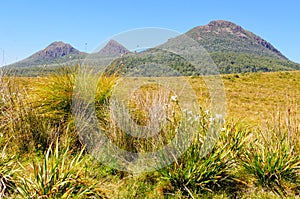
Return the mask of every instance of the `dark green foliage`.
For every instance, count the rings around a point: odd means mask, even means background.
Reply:
[[[201,67],[197,67],[197,68],[178,55],[169,52],[165,52],[157,49],[155,53],[133,54],[115,60],[107,69],[110,73],[118,72],[120,74],[126,74],[132,76],[194,76],[213,73],[207,69],[209,68]],[[277,71],[300,70],[300,64],[287,60],[278,58],[266,57],[252,54],[227,52],[215,52],[210,54],[220,73],[221,74],[243,73],[250,72],[266,72]],[[7,68],[7,75],[26,76],[30,77],[35,76],[44,76],[50,75],[61,70],[61,67],[55,66],[50,67],[25,67],[19,68],[17,67]]]
[[[300,70],[300,64],[295,63],[287,60],[276,58],[268,57],[264,57],[250,54],[218,52],[219,53],[211,53],[212,58],[218,67],[221,74],[241,73],[250,72],[266,72],[275,71],[296,70]]]
[[[215,71],[211,71],[214,67],[205,67],[205,65],[211,61],[203,62],[204,67],[194,66],[182,57],[178,55],[160,50],[156,50],[155,53],[146,53],[139,55],[131,55],[115,60],[110,67],[110,71],[116,72],[116,71],[124,75],[137,76],[191,76],[196,75],[214,74]],[[217,68],[221,74],[243,73],[250,72],[266,72],[277,71],[300,70],[300,64],[295,63],[284,59],[260,56],[251,54],[241,53],[237,53],[218,52],[209,54],[217,67]]]
[[[196,71],[195,67],[180,56],[173,53],[157,49],[151,49],[148,51],[146,51],[139,54],[130,54],[127,56],[115,60],[108,69],[109,71],[113,72],[117,72],[123,75],[127,75],[139,77],[144,76],[184,76],[199,75],[199,71]]]

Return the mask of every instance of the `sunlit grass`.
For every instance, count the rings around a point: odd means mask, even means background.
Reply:
[[[104,193],[97,186],[99,182],[85,175],[85,168],[83,156],[82,157],[83,149],[73,157],[71,156],[68,147],[61,151],[59,151],[58,142],[53,150],[50,145],[50,147],[42,159],[35,161],[27,166],[22,166],[22,170],[23,174],[19,176],[19,183],[17,187],[19,195],[23,198],[84,198],[89,197],[100,198],[104,198]]]
[[[264,123],[271,119],[271,117],[279,112],[284,112],[291,108],[294,114],[297,114],[298,119],[300,116],[299,108],[300,96],[300,71],[291,71],[289,72],[252,73],[225,75],[221,76],[225,86],[226,99],[228,118],[238,120],[242,120],[246,123],[254,125],[264,125]],[[204,107],[209,107],[209,95],[205,83],[201,77],[197,77],[190,79],[190,81],[195,91],[200,103]]]
[[[4,73],[0,75],[0,152],[0,198],[75,198],[101,197],[116,198],[268,198],[292,197],[300,193],[300,113],[299,109],[300,93],[300,72],[256,73],[229,75],[222,76],[225,87],[228,114],[227,121],[220,132],[220,137],[213,150],[202,158],[199,154],[202,142],[195,141],[185,153],[166,168],[138,176],[108,168],[98,162],[91,161],[88,154],[78,136],[71,111],[73,92],[78,66],[64,68],[59,72],[45,77],[27,78],[6,77]],[[152,116],[161,112],[152,113],[151,107],[157,103],[168,104],[169,109],[164,110],[169,119],[160,135],[165,136],[165,140],[143,140],[128,136],[124,130],[117,130],[112,119],[111,110],[114,104],[110,104],[112,91],[120,77],[102,74],[98,79],[95,100],[96,111],[101,127],[112,142],[123,149],[135,152],[145,152],[157,149],[174,137],[175,131],[183,116],[178,114],[181,109],[171,99],[174,93],[151,87],[150,93],[146,93],[147,88],[141,88],[133,93],[127,104],[132,120],[142,126],[148,125]],[[191,83],[199,100],[201,120],[197,129],[200,137],[204,135],[209,124],[209,112],[210,102],[208,92],[202,77],[187,78]],[[134,85],[139,79],[132,78],[128,84]],[[189,97],[187,91],[183,95]],[[145,77],[142,81],[148,81]]]
[[[0,153],[0,198],[4,198],[10,196],[8,195],[13,194],[17,186],[17,181],[16,177],[20,171],[20,170],[17,164],[16,159],[13,155],[7,154],[6,149],[6,147],[4,147]]]

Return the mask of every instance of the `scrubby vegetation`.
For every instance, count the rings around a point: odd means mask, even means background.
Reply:
[[[133,74],[139,75],[156,76],[195,76],[207,74],[214,74],[214,71],[207,71],[208,68],[213,69],[211,66],[207,67],[197,68],[182,57],[176,54],[158,49],[151,49],[142,53],[135,54],[131,54],[115,60],[110,66],[111,70],[121,73],[128,70]],[[249,73],[250,72],[267,72],[300,70],[300,65],[289,60],[248,53],[232,52],[225,51],[223,52],[214,52],[208,53],[203,51],[203,57],[208,57],[209,55],[218,68],[221,74]],[[212,60],[208,60],[206,64],[204,60],[202,65],[208,64],[212,64]],[[144,74],[139,74],[141,70]],[[136,70],[136,67],[140,69]]]
[[[188,62],[182,57],[176,54],[159,49],[152,49],[139,53],[130,53],[123,57],[117,59],[109,66],[110,72],[127,73],[129,69],[131,74],[142,76],[142,75],[153,76],[194,76],[206,74],[214,74],[213,71],[207,71],[207,67],[199,68],[195,68],[195,66]],[[202,52],[207,58],[209,55],[218,68],[221,74],[249,73],[250,72],[264,72],[287,71],[300,70],[300,64],[284,59],[273,57],[263,56],[256,54],[226,51],[222,52]],[[32,77],[48,75],[58,71],[59,71],[60,66],[57,64],[56,64],[42,66],[34,65],[26,67],[6,67],[7,73],[27,77]],[[89,61],[92,65],[98,63],[96,58],[95,60],[91,59]],[[83,59],[70,62],[68,63],[79,63],[83,61]],[[203,62],[202,64],[212,64],[210,59],[207,63]],[[135,69],[139,67],[139,70]]]
[[[223,77],[227,95],[228,117],[220,132],[219,139],[208,154],[201,156],[200,152],[204,137],[211,122],[210,112],[205,110],[209,107],[207,90],[201,78],[197,77],[189,79],[199,99],[199,120],[197,120],[197,131],[189,149],[169,166],[155,171],[136,175],[108,167],[94,159],[86,149],[77,132],[71,112],[73,87],[78,66],[61,68],[60,72],[44,77],[29,78],[9,77],[1,72],[0,85],[0,198],[279,198],[286,197],[293,198],[300,194],[300,153],[299,124],[300,120],[298,107],[300,72],[288,72],[227,75]],[[118,76],[103,74],[99,78],[95,100],[95,105],[98,119],[105,132],[116,145],[128,150],[142,152],[155,149],[161,140],[147,140],[131,139],[125,132],[117,131],[110,118],[111,113],[107,107],[110,101],[110,92],[118,80]],[[130,102],[133,120],[142,125],[149,121],[149,108],[147,104],[156,100],[166,103],[172,103],[172,93],[167,93],[164,100],[154,99],[152,94],[149,98],[143,97],[144,89],[141,94],[137,90]],[[167,142],[176,130],[178,120],[182,117],[175,114],[180,108],[171,105],[169,121],[161,134],[165,136],[163,141]],[[160,89],[151,87],[151,93],[162,92]],[[261,92],[260,97],[253,91]],[[251,114],[259,111],[259,114]]]

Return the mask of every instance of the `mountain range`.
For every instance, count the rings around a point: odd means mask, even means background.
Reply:
[[[270,43],[259,36],[251,32],[232,22],[222,20],[212,21],[207,25],[195,27],[183,34],[198,42],[209,54],[218,67],[221,73],[236,73],[247,72],[268,71],[291,70],[300,70],[300,64],[292,62]],[[85,59],[86,57],[93,58],[109,56],[114,56],[136,54],[136,52],[131,52],[115,40],[111,40],[100,50],[93,54],[81,52],[70,45],[62,42],[54,42],[42,50],[21,61],[5,67],[20,73],[34,75],[40,70],[41,66],[49,68],[52,70],[54,66],[66,64],[71,64]],[[181,71],[193,70],[193,67],[183,61],[179,61],[176,57],[177,62],[170,60],[175,55],[168,55],[166,59],[168,63]],[[145,52],[140,52],[145,57],[138,56],[143,63],[153,61],[153,57],[150,58]],[[123,66],[129,65],[135,60],[126,57],[122,59]],[[166,45],[171,42],[176,42],[176,38],[171,38],[167,43],[161,45]],[[182,73],[184,75],[191,75],[192,71]],[[116,61],[115,65],[120,62]],[[158,52],[157,56],[161,56]]]

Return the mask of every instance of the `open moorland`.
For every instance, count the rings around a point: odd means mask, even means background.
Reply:
[[[103,164],[92,156],[76,127],[72,113],[72,96],[78,67],[65,67],[58,72],[42,77],[9,77],[2,73],[0,79],[0,198],[283,198],[294,198],[300,195],[300,125],[300,113],[299,109],[300,93],[300,71],[259,73],[246,73],[222,75],[226,97],[226,118],[218,132],[219,136],[209,153],[201,156],[201,148],[204,144],[203,138],[209,131],[213,117],[210,112],[210,99],[207,87],[202,77],[186,77],[197,97],[199,103],[198,116],[193,124],[196,128],[190,147],[178,158],[166,167],[138,175],[112,168]],[[174,138],[179,127],[186,119],[173,93],[154,84],[134,92],[127,104],[132,120],[142,126],[151,122],[152,104],[164,102],[168,107],[162,110],[168,119],[157,136],[150,139],[131,137],[123,130],[118,129],[112,118],[111,92],[121,77],[102,74],[98,80],[94,98],[95,111],[102,130],[112,143],[128,152],[143,153],[160,149]],[[129,163],[135,161],[127,159]],[[135,81],[141,81],[138,77]]]

